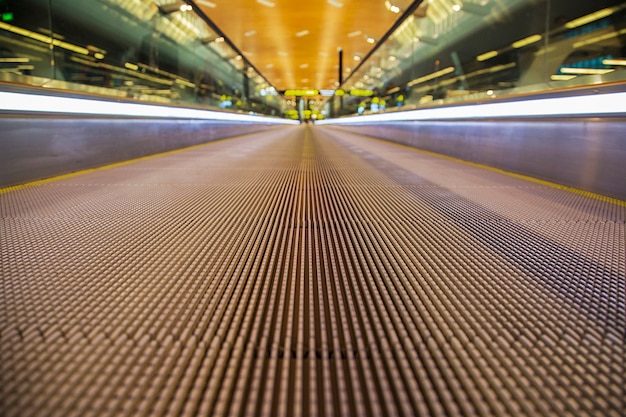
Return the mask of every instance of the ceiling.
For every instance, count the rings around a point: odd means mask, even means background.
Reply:
[[[350,72],[387,32],[400,17],[404,8],[408,7],[412,1],[356,0],[193,0],[194,4],[203,11],[272,85],[279,91],[290,89],[330,89],[338,87],[338,48],[343,50],[344,80]]]

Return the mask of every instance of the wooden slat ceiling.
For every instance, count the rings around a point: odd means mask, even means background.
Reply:
[[[338,80],[338,48],[342,48],[344,56],[344,79],[358,63],[354,56],[365,56],[402,14],[390,11],[384,0],[194,0],[196,4],[244,54],[247,58],[277,90],[300,88],[325,89],[335,88]],[[411,1],[393,2],[403,8]]]

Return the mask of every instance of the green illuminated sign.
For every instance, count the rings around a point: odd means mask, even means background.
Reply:
[[[14,16],[13,12],[3,12],[1,16],[1,20],[5,22],[12,21],[14,20]]]

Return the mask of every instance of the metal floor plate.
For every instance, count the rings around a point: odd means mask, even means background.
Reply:
[[[314,126],[301,126],[237,138],[36,185],[0,193],[0,415],[5,416],[336,416],[457,415],[626,416],[626,255],[625,204],[543,185],[389,143]]]

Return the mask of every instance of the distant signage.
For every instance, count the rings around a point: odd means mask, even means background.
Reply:
[[[305,89],[289,89],[283,91],[283,95],[286,96],[300,97],[304,96],[308,97],[321,95],[326,97],[339,96],[343,96],[347,94],[352,96],[365,97],[370,97],[374,95],[374,90],[355,89],[349,90],[349,92],[340,89],[336,90],[327,89],[323,90]]]
[[[353,89],[352,91],[351,89],[349,94],[352,96],[369,97],[373,95],[375,93],[371,90],[365,90]]]
[[[284,95],[287,96],[294,96],[298,97],[305,96],[315,96],[319,95],[319,91],[318,90],[308,89],[290,89],[284,91]]]

